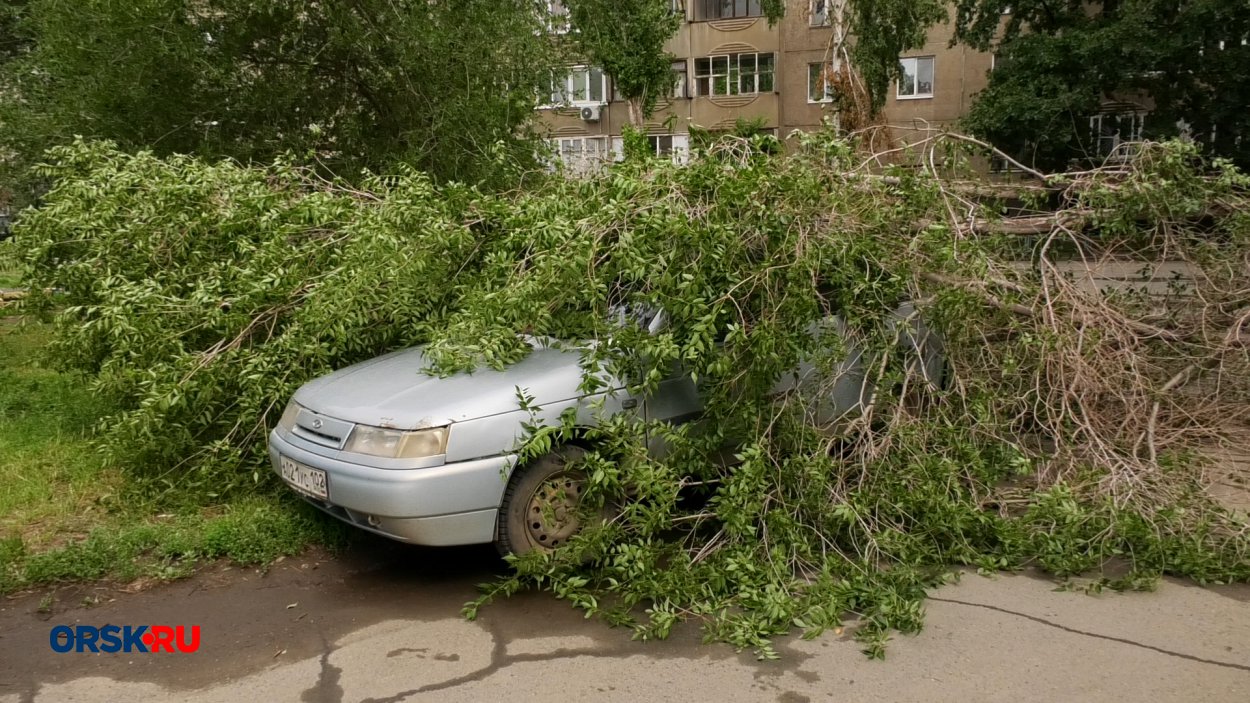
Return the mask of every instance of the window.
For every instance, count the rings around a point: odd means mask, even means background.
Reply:
[[[744,17],[757,17],[762,16],[760,0],[697,0],[695,20],[709,20]]]
[[[823,63],[808,63],[808,103],[823,103],[832,102],[834,98],[834,91],[832,83],[832,65]]]
[[[672,66],[673,76],[673,84],[668,96],[671,99],[685,98],[690,97],[687,91],[687,62],[683,60],[673,62]],[[620,91],[618,83],[613,79],[611,95],[613,102],[624,102],[625,98]]]
[[[1098,155],[1111,158],[1129,158],[1132,154],[1122,146],[1126,143],[1142,141],[1145,114],[1141,113],[1123,113],[1117,114],[1105,113],[1090,117],[1091,141],[1096,144]]]
[[[1239,45],[1243,47],[1250,45],[1250,36],[1243,37],[1239,40],[1218,40],[1215,45],[1218,50],[1223,51],[1231,47],[1235,47]],[[1199,55],[1205,57],[1205,46],[1198,48]]]
[[[918,57],[914,58],[905,58],[900,61],[903,75],[898,85],[897,98],[902,99],[932,98],[934,94],[934,75],[935,61],[934,57]]]
[[[673,135],[652,135],[647,138],[652,150],[657,156],[670,155],[673,151]]]
[[[562,0],[546,0],[547,18],[547,26],[549,31],[560,34],[570,32],[569,12]]]
[[[754,53],[706,57],[695,59],[695,80],[696,94],[700,96],[711,96],[749,94],[772,92],[774,88],[774,53],[752,54]]]
[[[1012,161],[1000,155],[994,155],[991,160],[990,167],[991,173],[1003,175],[1019,173],[1025,172]]]
[[[594,171],[614,159],[614,154],[611,148],[611,144],[607,137],[573,137],[550,139],[549,141],[559,162],[563,164],[566,169],[578,173],[584,173]]]
[[[554,78],[548,105],[571,105],[604,104],[606,94],[606,78],[601,68],[578,66],[570,69],[566,75]]]
[[[676,99],[689,97],[687,86],[687,62],[684,60],[673,62],[672,67],[674,81],[670,97]]]
[[[654,153],[661,157],[667,156],[676,163],[684,164],[688,161],[689,151],[689,136],[682,134],[673,135],[650,135],[647,139]]]
[[[811,0],[810,6],[809,25],[813,27],[830,26],[829,8],[830,0]]]

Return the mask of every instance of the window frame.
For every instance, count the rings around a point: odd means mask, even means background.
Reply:
[[[830,0],[810,0],[809,5],[809,10],[808,25],[812,28],[819,28],[831,26],[831,19],[829,13],[829,8]],[[824,18],[818,23],[817,20],[818,14],[817,9],[818,5],[822,8],[819,16]]]
[[[673,61],[671,65],[671,69],[675,79],[672,87],[669,92],[670,99],[684,99],[690,97],[689,62],[687,59],[679,59]]]
[[[615,145],[611,138],[605,135],[577,135],[579,136],[549,137],[546,141],[551,146],[554,160],[567,169],[580,173],[584,173],[601,167],[617,159]],[[587,145],[592,143],[598,146],[594,150],[587,149]],[[571,147],[575,142],[578,149],[566,148],[566,143]],[[578,155],[571,159],[567,156]]]
[[[1119,152],[1126,151],[1121,149],[1124,144],[1139,142],[1143,139],[1146,112],[1139,110],[1128,112],[1102,112],[1089,116],[1090,135],[1097,157],[1113,160],[1130,158],[1132,154]],[[1108,120],[1116,122],[1116,131],[1112,134],[1105,134],[1103,127]],[[1129,121],[1129,135],[1126,139],[1122,134],[1121,128],[1125,120]],[[1109,148],[1103,149],[1104,140],[1113,140]]]
[[[580,64],[567,67],[563,74],[553,74],[547,101],[540,108],[581,107],[608,104],[612,96],[612,87],[608,83],[608,76],[600,67]],[[574,83],[574,78],[580,71],[586,75],[584,87],[586,97],[582,99],[575,98],[577,89]],[[599,99],[592,98],[592,77],[596,71],[599,75]],[[560,78],[564,81],[562,87],[557,90],[557,82]]]
[[[748,52],[737,54],[720,54],[694,58],[693,97],[726,97],[744,95],[756,95],[776,93],[776,52]],[[753,84],[752,90],[742,91],[743,83],[749,76]],[[719,92],[714,89],[719,81],[725,86],[724,92]],[[744,70],[744,57],[749,57],[749,70]],[[701,63],[708,67],[708,74],[701,73]],[[767,76],[767,86],[763,88],[762,76]],[[760,70],[761,63],[767,63],[768,70]],[[705,92],[701,81],[706,79],[708,88]],[[718,70],[718,63],[724,68]]]
[[[760,0],[698,0],[697,10],[694,21],[714,21],[718,20],[762,17],[763,13]],[[722,14],[725,5],[730,5],[730,14]]]
[[[827,75],[825,70],[832,71],[832,65],[821,60],[820,62],[809,62],[807,65],[808,69],[807,80],[807,102],[814,105],[821,104],[828,104],[835,101],[835,96],[832,90],[832,86],[827,83],[824,87],[824,98],[817,100],[813,100],[813,79],[817,77],[817,73],[813,69],[822,69],[819,73],[822,79]]]
[[[572,32],[569,9],[564,5],[563,0],[545,0],[546,20],[546,24],[548,31],[554,34],[561,35]]]
[[[668,157],[674,164],[685,164],[689,161],[690,139],[689,134],[668,133],[666,134],[648,134],[646,137],[653,153],[658,157]],[[668,140],[668,150],[663,149],[664,140]]]
[[[915,100],[934,99],[936,92],[936,55],[931,55],[901,57],[899,61],[903,68],[904,77],[900,77],[896,84],[896,100]],[[906,62],[914,62],[915,70],[911,75],[915,75],[915,92],[911,94],[903,94],[904,78],[907,74]],[[931,80],[928,93],[920,93],[920,86],[924,84],[920,80],[920,63],[927,60],[930,64]]]

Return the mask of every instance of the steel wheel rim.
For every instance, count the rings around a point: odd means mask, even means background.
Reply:
[[[577,510],[582,488],[580,478],[568,473],[562,473],[548,478],[542,482],[527,502],[525,516],[527,534],[535,548],[554,549],[563,544],[578,531],[579,525]]]

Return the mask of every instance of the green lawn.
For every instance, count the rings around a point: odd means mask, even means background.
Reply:
[[[0,319],[0,534],[12,538],[15,534],[35,549],[72,536],[104,520],[121,482],[117,472],[106,470],[86,438],[101,410],[81,380],[44,367],[40,356],[49,334],[47,326],[10,317]]]
[[[11,240],[0,242],[0,289],[9,288],[15,288],[20,286],[20,274],[18,270],[18,263],[17,250]]]
[[[144,578],[167,579],[186,575],[205,559],[228,558],[244,563],[262,563],[300,550],[313,543],[336,544],[344,540],[344,530],[283,493],[261,492],[230,504],[193,506],[167,510],[136,499],[124,471],[106,466],[89,441],[93,427],[106,410],[91,394],[86,379],[57,371],[46,364],[44,350],[50,336],[49,326],[0,315],[0,593],[69,580],[108,578],[123,581]]]

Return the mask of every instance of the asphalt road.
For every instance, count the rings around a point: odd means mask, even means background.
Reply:
[[[933,594],[924,631],[916,636],[895,636],[884,662],[866,660],[847,630],[812,641],[780,641],[781,661],[764,662],[721,645],[702,645],[696,628],[682,629],[666,642],[632,642],[629,633],[586,620],[563,603],[545,594],[526,594],[486,609],[476,623],[460,619],[459,607],[502,568],[489,548],[440,550],[410,548],[371,540],[336,558],[318,554],[278,564],[267,572],[219,567],[188,580],[131,593],[98,586],[60,589],[50,610],[41,611],[39,593],[0,602],[0,703],[121,700],[282,701],[684,700],[848,701],[1250,701],[1250,586],[1201,588],[1182,582],[1165,582],[1156,593],[1086,595],[1055,591],[1052,581],[1026,575],[985,578],[971,574]],[[201,650],[192,654],[56,654],[48,643],[53,625],[200,624]]]

